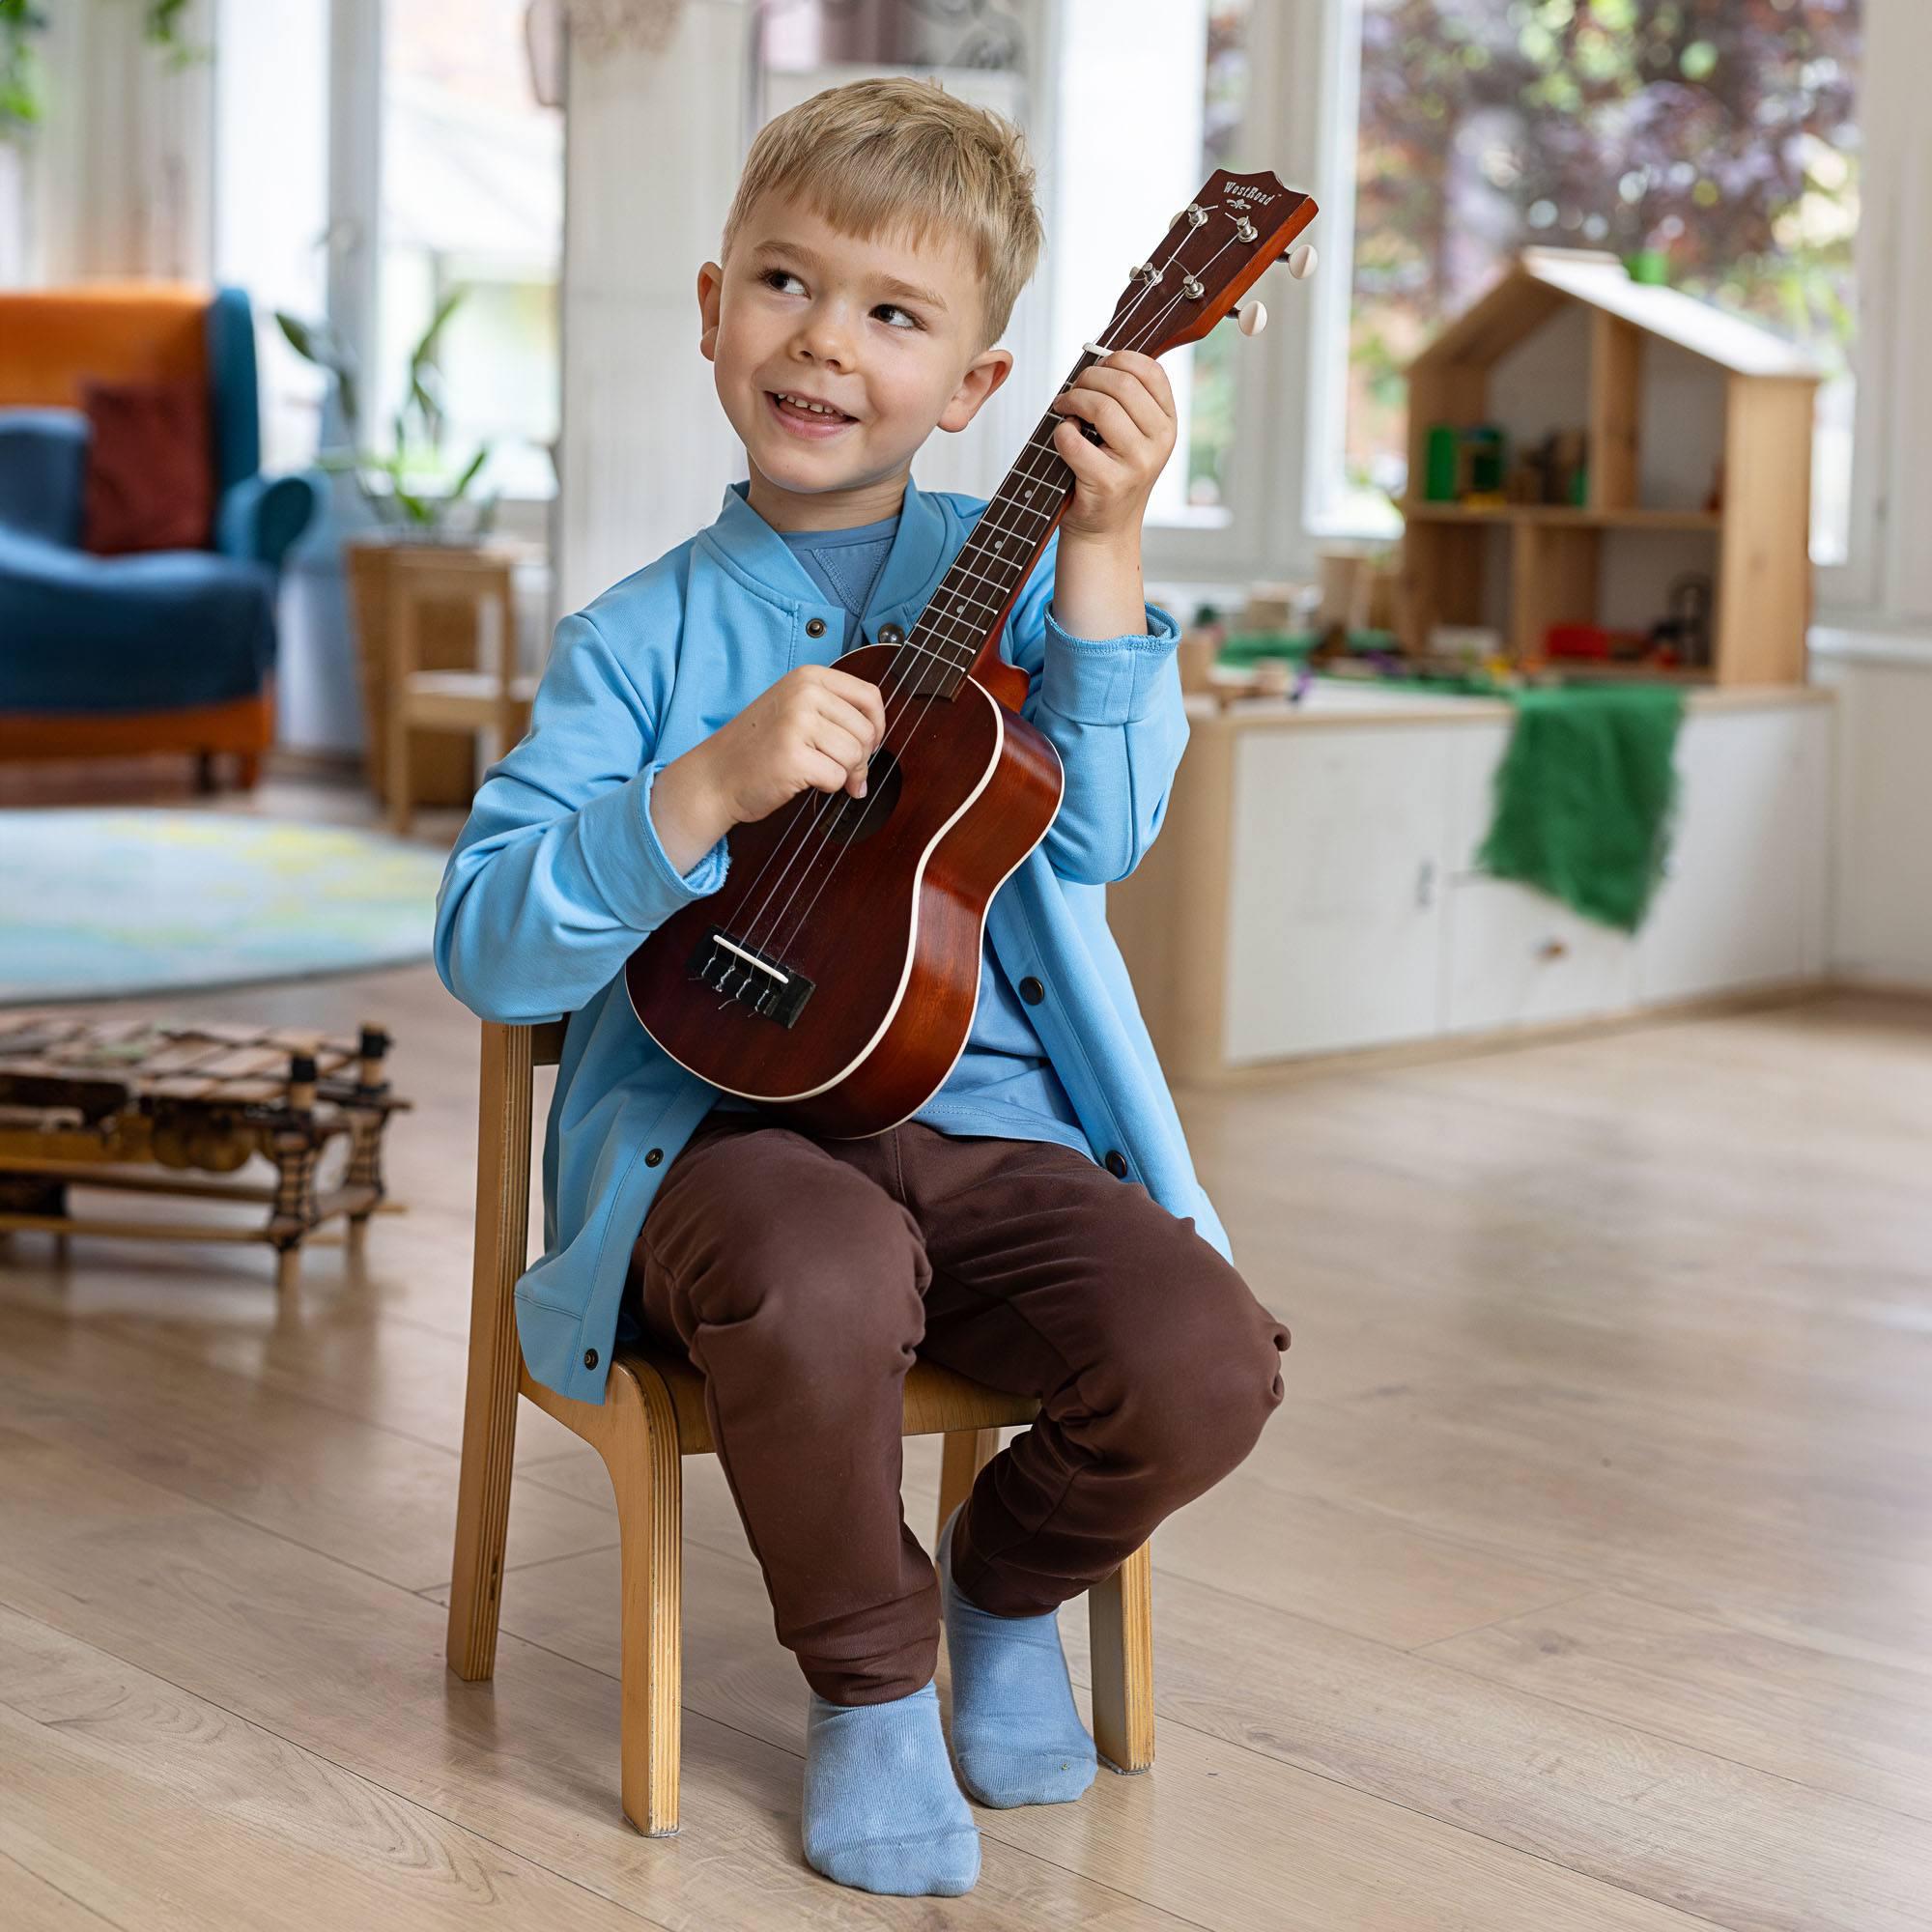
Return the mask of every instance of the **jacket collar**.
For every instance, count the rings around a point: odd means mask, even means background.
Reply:
[[[874,639],[881,624],[892,623],[907,633],[927,605],[963,537],[941,497],[921,492],[908,476],[897,530],[862,622],[867,637]],[[749,478],[727,485],[717,520],[704,533],[715,553],[753,592],[791,611],[842,617],[842,607],[834,607],[783,539],[749,502]]]

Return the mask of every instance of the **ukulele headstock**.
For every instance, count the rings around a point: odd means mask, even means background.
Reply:
[[[1204,338],[1313,220],[1318,207],[1308,195],[1285,187],[1271,172],[1237,175],[1222,170],[1212,175],[1186,210],[1178,214],[1153,253],[1137,269],[1118,303],[1104,336],[1116,347],[1130,347],[1156,357],[1169,349]]]

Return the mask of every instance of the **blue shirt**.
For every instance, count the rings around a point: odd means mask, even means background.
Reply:
[[[485,775],[439,891],[434,953],[443,983],[484,1020],[522,1025],[569,1016],[543,1151],[543,1253],[518,1279],[515,1311],[524,1360],[536,1381],[581,1401],[602,1402],[630,1255],[657,1188],[719,1091],[668,1058],[637,1021],[622,969],[644,936],[723,884],[731,862],[729,834],[680,874],[657,838],[648,805],[656,777],[798,664],[836,662],[844,614],[750,502],[742,480],[726,488],[718,520],[559,623],[526,736]],[[1104,912],[1105,884],[1129,874],[1156,836],[1187,733],[1171,615],[1144,606],[1145,631],[1096,640],[1069,635],[1051,611],[1057,534],[1017,594],[1002,638],[1003,655],[1028,676],[1022,715],[1052,742],[1064,767],[1065,794],[1055,821],[991,902],[985,940],[1009,985],[1037,979],[1042,998],[1026,1012],[1083,1127],[1089,1156],[1152,1198],[1226,1257],[1229,1239],[1202,1186]],[[914,627],[986,503],[908,484],[896,534],[860,627],[867,643]]]
[[[941,1089],[911,1117],[955,1136],[1037,1140],[1087,1151],[1087,1135],[1015,989],[1002,973],[990,946],[982,945],[979,995],[967,1042]],[[827,593],[845,605],[844,649],[861,642],[861,619],[896,534],[898,516],[841,530],[781,532],[787,546]],[[760,1111],[754,1103],[735,1095],[721,1095],[717,1111]]]

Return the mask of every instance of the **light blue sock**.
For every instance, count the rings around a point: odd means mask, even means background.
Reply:
[[[980,1859],[978,1830],[949,1763],[935,1685],[895,1700],[860,1706],[838,1706],[812,1692],[808,1719],[802,1845],[809,1865],[840,1884],[873,1892],[902,1895],[958,1895],[970,1889],[979,1877]]]
[[[1096,1763],[1095,1744],[1079,1720],[1054,1613],[1007,1618],[981,1610],[959,1593],[952,1577],[951,1555],[956,1507],[940,1533],[938,1561],[952,1690],[952,1745],[960,1780],[971,1797],[992,1807],[1076,1800],[1094,1781]]]

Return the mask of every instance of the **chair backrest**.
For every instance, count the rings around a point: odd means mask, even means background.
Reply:
[[[99,282],[59,289],[0,292],[0,338],[8,347],[0,371],[0,407],[80,408],[83,382],[159,382],[192,380],[208,384],[211,404],[214,484],[219,494],[260,469],[259,397],[252,311],[244,291],[156,282]]]

